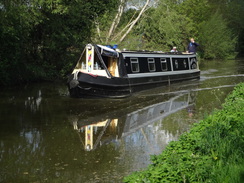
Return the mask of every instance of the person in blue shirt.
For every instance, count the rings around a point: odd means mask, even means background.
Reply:
[[[190,43],[189,43],[187,48],[189,53],[196,53],[197,49],[197,48],[199,45],[199,44],[195,42],[194,38],[191,38],[190,41]]]

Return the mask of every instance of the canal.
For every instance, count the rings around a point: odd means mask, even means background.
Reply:
[[[69,97],[65,83],[42,83],[27,85],[20,87],[5,88],[0,90],[0,182],[80,182],[84,183],[105,182],[122,182],[122,178],[132,172],[145,168],[150,162],[150,155],[161,153],[170,141],[178,139],[179,135],[189,130],[192,124],[198,122],[213,111],[220,108],[225,98],[237,83],[244,82],[244,59],[237,60],[201,61],[200,67],[201,71],[201,79],[197,80],[171,84],[171,85],[137,93],[130,97],[122,99],[75,99]]]

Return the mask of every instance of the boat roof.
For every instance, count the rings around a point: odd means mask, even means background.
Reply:
[[[169,52],[157,51],[143,50],[124,50],[120,52],[123,53],[139,53],[143,54],[146,53],[153,54],[151,53],[158,54],[165,54],[169,55],[167,54],[174,55],[179,55],[183,54],[190,55],[194,55],[194,53],[182,52],[178,51],[180,52]]]
[[[125,57],[125,55],[128,56],[130,55],[131,56],[139,54],[143,54],[149,56],[155,55],[157,58],[159,55],[163,56],[161,55],[173,56],[173,55],[177,57],[178,56],[186,55],[191,56],[189,55],[195,56],[195,54],[194,53],[180,52],[167,52],[159,51],[141,50],[120,50],[111,48],[107,46],[97,44],[99,45],[97,45],[101,50],[101,54],[106,56],[115,57],[119,57],[119,53],[122,53]]]
[[[101,45],[97,45],[101,50],[101,54],[104,55],[108,56],[119,57],[119,52],[113,49],[106,46]]]

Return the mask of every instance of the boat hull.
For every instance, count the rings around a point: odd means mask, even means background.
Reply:
[[[109,78],[102,76],[95,76],[85,73],[80,72],[78,75],[78,79],[77,80],[73,80],[74,74],[71,75],[68,80],[68,86],[71,98],[72,97],[81,97],[85,98],[96,97],[120,98],[121,98],[130,96],[132,92],[131,91],[128,78],[120,78],[112,77],[114,78]]]
[[[96,76],[86,73],[79,72],[77,79],[72,79],[74,78],[74,74],[71,75],[68,80],[68,86],[71,97],[80,97],[84,98],[99,97],[116,98],[120,98],[127,97],[136,92],[157,87],[169,85],[172,83],[187,80],[200,79],[200,70],[195,71],[189,72],[184,73],[184,72],[171,74],[167,75],[165,74],[163,75],[147,76],[146,73],[144,77],[140,76],[141,77],[128,77],[124,78],[116,77],[109,78],[102,76]]]

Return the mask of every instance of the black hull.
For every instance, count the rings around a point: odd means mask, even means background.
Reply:
[[[130,96],[132,92],[131,91],[128,78],[120,78],[112,77],[114,78],[109,78],[102,76],[96,76],[88,74],[82,73],[80,72],[78,76],[78,80],[73,80],[73,73],[70,77],[68,81],[68,85],[71,98],[72,97],[76,97],[80,98],[81,97],[83,98],[98,97],[117,98],[121,98]],[[74,83],[76,84],[71,84]]]
[[[115,77],[109,78],[102,76],[96,76],[80,72],[78,76],[77,80],[73,80],[74,76],[73,74],[69,77],[68,82],[68,86],[71,97],[86,98],[96,97],[119,98],[129,97],[132,93],[161,86],[165,86],[175,82],[183,81],[187,80],[200,79],[200,71],[195,71],[195,72],[175,74],[159,76],[142,77],[132,78],[123,78]]]
[[[172,75],[158,76],[135,78],[131,78],[130,81],[132,92],[136,92],[140,91],[157,87],[169,85],[172,83],[189,80],[198,79],[200,78],[200,71],[192,73],[188,73],[178,74]]]

